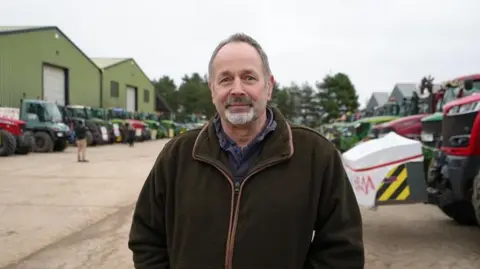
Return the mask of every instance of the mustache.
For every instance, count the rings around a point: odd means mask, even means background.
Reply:
[[[241,97],[230,97],[227,101],[225,105],[226,109],[227,108],[233,105],[246,105],[253,106],[253,101],[249,97],[243,96]]]

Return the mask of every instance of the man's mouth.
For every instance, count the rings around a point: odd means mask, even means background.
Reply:
[[[231,104],[226,107],[239,107],[252,106],[249,104]]]

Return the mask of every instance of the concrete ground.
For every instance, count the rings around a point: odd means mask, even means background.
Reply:
[[[165,140],[139,143],[133,148],[122,145],[117,145],[89,148],[88,157],[91,162],[86,164],[76,162],[75,148],[69,148],[65,153],[39,154],[0,158],[0,269],[91,269],[132,268],[131,254],[127,247],[127,239],[133,207],[140,189],[158,153],[165,144]],[[480,262],[480,227],[460,227],[446,217],[433,206],[421,205],[380,207],[376,212],[363,210],[367,264],[366,269],[399,268],[433,268],[478,269]]]

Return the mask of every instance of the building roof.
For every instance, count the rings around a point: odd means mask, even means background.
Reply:
[[[28,31],[37,30],[48,30],[56,28],[55,26],[0,26],[0,33],[11,33]]]
[[[79,48],[65,33],[56,26],[4,26],[0,25],[0,35],[22,34],[31,32],[46,31],[55,31],[67,40],[74,47],[94,66],[98,68],[98,66],[92,61],[88,55]]]
[[[416,84],[414,83],[397,83],[396,85],[395,83],[395,88],[396,88],[401,92],[403,96],[407,98],[412,97],[414,92],[419,92]]]
[[[128,60],[134,60],[131,58],[109,58],[95,57],[90,59],[100,68],[103,69],[108,68],[121,63]]]
[[[374,92],[372,93],[373,99],[374,97],[377,102],[377,105],[380,106],[384,105],[388,100],[389,94],[388,92]]]

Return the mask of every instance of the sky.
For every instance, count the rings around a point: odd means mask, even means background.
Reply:
[[[140,0],[86,0],[78,1],[56,0],[0,0],[0,26],[57,26],[90,57],[132,57],[152,80],[168,74],[179,84],[184,74],[196,72],[206,75],[209,58],[214,48],[219,42],[235,32],[244,32],[258,40],[267,53],[275,79],[282,85],[307,82],[311,84],[322,80],[325,75],[343,72],[349,76],[359,95],[359,101],[363,106],[373,91],[391,92],[396,83],[418,83],[423,76],[432,75],[437,83],[467,74],[480,73],[480,1],[474,0],[329,0],[279,0],[275,1],[187,0],[168,1]]]

